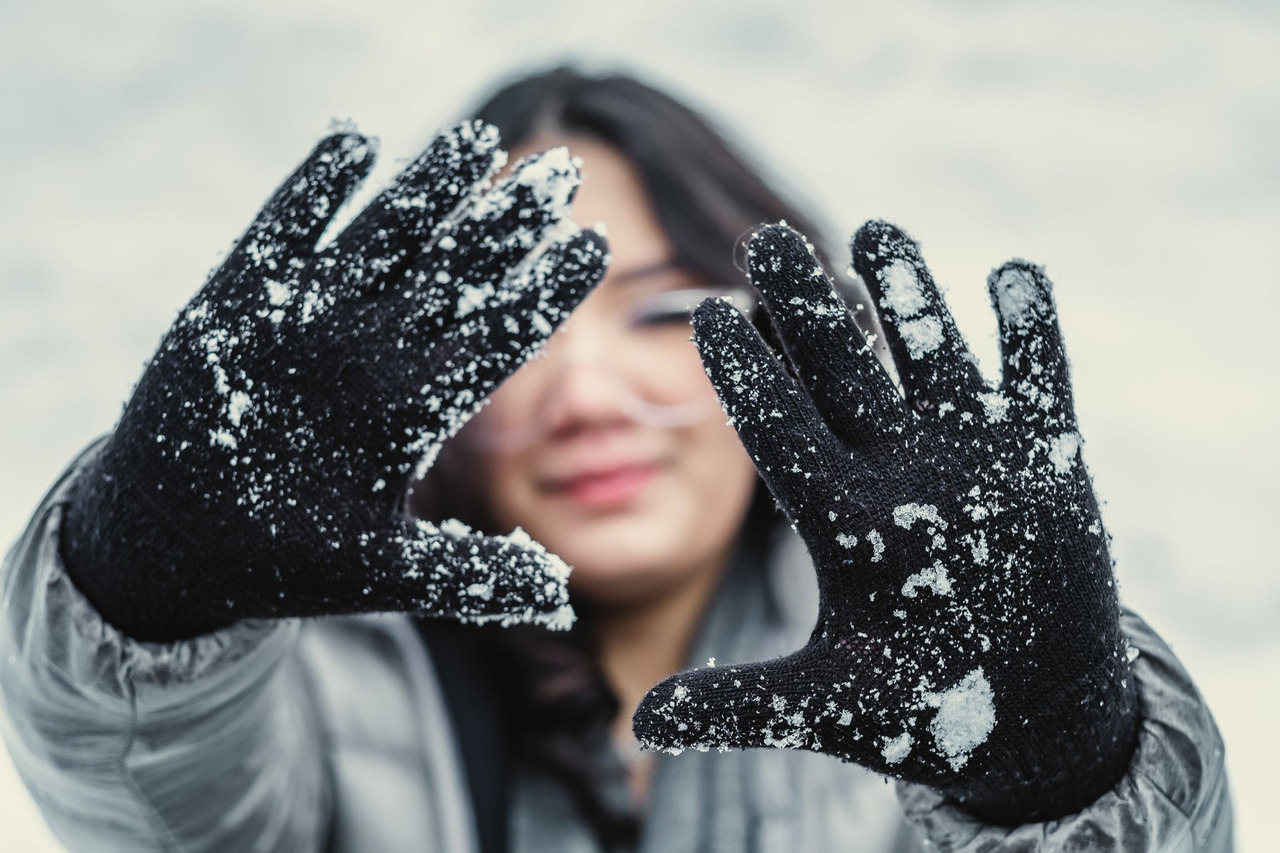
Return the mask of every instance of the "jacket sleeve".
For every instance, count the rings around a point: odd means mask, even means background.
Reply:
[[[908,820],[918,827],[925,839],[925,849],[956,853],[1021,853],[1059,851],[1113,851],[1117,853],[1228,853],[1234,848],[1232,810],[1224,766],[1224,750],[1221,736],[1207,707],[1190,678],[1166,644],[1135,613],[1125,611],[1122,625],[1137,656],[1134,661],[1142,718],[1138,744],[1125,777],[1112,789],[1078,814],[1048,822],[1009,827],[985,825],[926,787],[899,782],[898,793]]]
[[[306,677],[295,653],[297,623],[242,623],[217,633],[171,644],[137,643],[106,624],[72,584],[62,565],[58,545],[59,525],[75,465],[48,495],[0,568],[0,729],[17,769],[59,840],[72,851],[141,851],[314,850],[322,848],[330,797],[319,726]]]

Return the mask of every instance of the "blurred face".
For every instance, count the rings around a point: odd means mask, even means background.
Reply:
[[[689,335],[688,306],[725,290],[674,266],[672,246],[658,223],[634,167],[610,146],[586,138],[546,138],[513,153],[514,157],[563,143],[584,160],[584,178],[574,205],[574,218],[583,225],[605,224],[613,258],[606,276],[538,356],[502,385],[459,437],[477,452],[483,491],[498,528],[521,527],[573,566],[572,591],[600,605],[627,605],[667,594],[724,566],[757,482],[753,465],[724,417]]]

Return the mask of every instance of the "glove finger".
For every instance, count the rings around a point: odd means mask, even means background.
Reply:
[[[449,388],[466,389],[470,394],[462,395],[452,408],[466,412],[535,354],[603,276],[608,258],[607,242],[598,233],[566,223],[566,229],[550,238],[544,251],[533,253],[508,273],[493,295],[449,332],[440,348],[450,347],[456,354],[444,361],[431,386],[447,393]]]
[[[1013,260],[993,271],[988,278],[989,295],[998,317],[1003,370],[1002,389],[1007,395],[1025,401],[1029,410],[1071,429],[1076,428],[1068,363],[1050,282],[1040,267],[1021,260]]]
[[[418,363],[430,367],[431,374],[411,369],[404,375],[410,389],[428,388],[431,392],[414,407],[397,406],[399,412],[387,411],[386,421],[410,419],[403,431],[417,437],[398,448],[402,458],[390,459],[394,478],[414,469],[420,456],[432,457],[440,444],[455,434],[469,420],[490,392],[534,355],[603,276],[608,259],[606,240],[594,231],[578,231],[575,225],[549,241],[546,248],[511,270],[494,295],[458,325],[448,331],[434,349],[443,355],[433,359],[420,359]]]
[[[344,229],[325,253],[346,258],[346,268],[358,271],[359,281],[353,283],[357,291],[366,291],[376,282],[387,282],[410,260],[417,256],[438,224],[474,194],[505,163],[505,153],[498,148],[499,139],[496,129],[481,122],[472,121],[463,123],[440,134],[412,164]]]
[[[882,774],[910,780],[954,778],[975,755],[987,755],[987,742],[996,723],[993,692],[981,668],[974,669],[958,683],[940,691],[915,694],[908,686],[888,680],[863,678],[810,645],[791,655],[770,661],[731,666],[716,666],[679,673],[662,681],[644,696],[633,718],[633,733],[644,748],[669,751],[772,747],[811,750],[855,762]]]
[[[406,523],[408,528],[393,536],[391,546],[401,549],[394,563],[401,571],[409,597],[403,601],[424,615],[469,623],[535,624],[555,630],[567,630],[577,618],[569,602],[567,580],[571,570],[568,565],[519,529],[506,536],[484,536],[471,532],[465,525],[452,520],[437,527],[422,521]]]
[[[482,536],[455,520],[438,525],[403,518],[386,528],[361,535],[352,552],[343,547],[334,551],[335,562],[324,570],[312,563],[306,578],[288,584],[267,615],[275,617],[301,617],[371,612],[407,612],[471,623],[532,623],[555,629],[567,629],[575,619],[567,594],[568,565],[518,529],[509,536]]]
[[[288,263],[291,259],[312,253],[318,239],[340,207],[370,171],[376,158],[376,142],[353,131],[333,134],[321,140],[309,156],[279,187],[263,207],[232,252],[232,257],[245,268],[259,272],[251,280],[258,285],[263,277],[280,279],[294,275]]]
[[[964,392],[973,393],[985,387],[964,341],[913,239],[891,224],[881,221],[870,221],[857,231],[852,242],[853,267],[872,290],[882,314],[887,342],[896,362],[909,403],[922,411],[956,399]]]
[[[770,661],[731,666],[716,666],[679,673],[662,681],[644,696],[633,717],[633,733],[643,748],[668,751],[777,747],[829,752],[836,741],[825,732],[840,726],[841,710],[836,703],[823,701],[842,674],[832,671],[824,656],[806,648],[786,657]]]
[[[748,270],[753,285],[758,289],[789,358],[826,422],[848,439],[903,425],[907,421],[903,401],[852,318],[805,238],[785,224],[767,226],[754,234],[747,248]]]
[[[406,315],[406,324],[419,328],[450,329],[482,306],[496,292],[509,270],[546,237],[549,227],[566,217],[580,179],[578,169],[565,148],[557,148],[528,158],[517,165],[514,172],[440,228],[432,247],[412,264],[401,296],[409,298],[415,308]]]
[[[722,299],[708,299],[698,306],[693,315],[694,339],[709,377],[729,419],[777,502],[806,539],[829,535],[827,516],[843,499],[837,483],[853,481],[853,473],[836,469],[849,464],[847,451],[832,450],[840,446],[812,402],[788,374],[756,330],[737,308]]]

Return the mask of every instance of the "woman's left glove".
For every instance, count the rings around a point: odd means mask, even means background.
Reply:
[[[645,746],[667,749],[775,746],[819,751],[940,790],[984,820],[1009,824],[1050,819],[1080,810],[1121,779],[1136,739],[1136,703],[1108,548],[1091,482],[1082,463],[1068,370],[1049,282],[1038,267],[1016,260],[994,271],[987,282],[1000,323],[1004,379],[996,389],[985,385],[913,240],[887,223],[871,222],[853,240],[854,266],[876,295],[906,398],[878,362],[801,235],[782,225],[761,229],[748,246],[749,273],[782,340],[791,369],[784,367],[744,316],[723,301],[707,301],[695,312],[695,338],[712,382],[765,482],[809,547],[819,581],[819,620],[805,647],[782,660],[681,673],[653,688],[635,714],[634,731]]]
[[[495,387],[530,357],[600,278],[607,259],[604,239],[566,220],[580,176],[564,148],[531,157],[494,183],[505,160],[495,128],[466,122],[441,136],[329,244],[317,245],[335,213],[373,165],[372,142],[355,132],[327,137],[275,193],[225,260],[181,313],[139,382],[114,434],[75,482],[62,539],[68,573],[103,617],[135,639],[174,641],[245,620],[393,610],[470,621],[525,621],[565,628],[573,620],[565,584],[568,568],[526,536],[484,537],[457,523],[437,527],[407,517],[403,505],[407,483]]]

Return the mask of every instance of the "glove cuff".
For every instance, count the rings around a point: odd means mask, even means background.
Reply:
[[[178,529],[166,522],[158,502],[143,495],[137,479],[126,466],[116,465],[114,437],[81,468],[70,488],[60,536],[60,550],[68,576],[103,619],[134,640],[161,642],[190,638],[225,627],[234,621],[195,611],[190,606],[198,597],[174,600],[163,592],[173,590],[177,566],[191,564],[195,558]]]
[[[1008,739],[994,746],[983,769],[1000,768],[997,772],[966,773],[964,785],[941,791],[966,811],[986,823],[1008,826],[1051,820],[1078,812],[1116,785],[1125,775],[1137,744],[1140,721],[1136,683],[1122,649],[1118,650],[1106,675],[1089,690],[1084,691],[1077,707],[1086,712],[1074,727],[1062,727],[1061,708],[1055,716],[1058,728],[1038,725],[1023,726],[1029,737]]]

